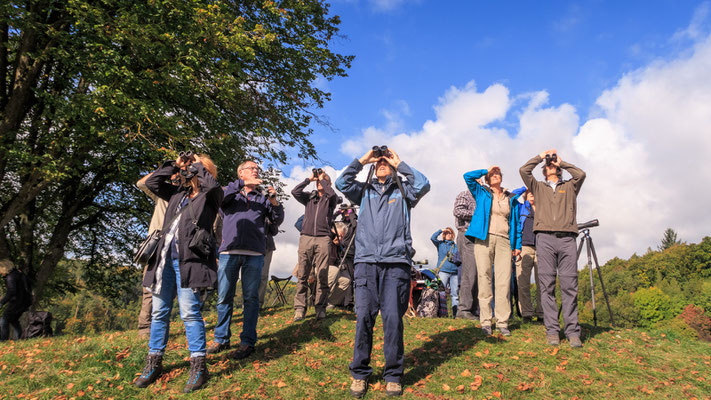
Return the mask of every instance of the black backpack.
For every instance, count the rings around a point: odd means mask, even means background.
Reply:
[[[45,311],[29,312],[28,324],[24,331],[23,338],[48,337],[53,336],[53,331],[51,327],[52,317],[52,313]]]

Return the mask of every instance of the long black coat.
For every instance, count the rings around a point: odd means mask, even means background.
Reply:
[[[207,171],[201,163],[195,163],[201,194],[191,199],[181,215],[178,230],[180,275],[181,279],[181,288],[215,288],[217,280],[217,266],[215,257],[203,258],[191,250],[188,245],[198,229],[192,221],[191,211],[186,208],[192,206],[198,226],[213,234],[213,225],[223,197],[222,188],[212,175]],[[169,202],[164,219],[163,232],[168,233],[170,223],[177,212],[178,205],[190,189],[173,185],[167,182],[173,174],[179,171],[173,161],[167,161],[146,180],[146,186],[159,197]],[[156,272],[158,264],[161,260],[160,256],[164,245],[165,237],[160,240],[156,254],[149,262],[143,281],[143,287],[153,287],[156,281]]]

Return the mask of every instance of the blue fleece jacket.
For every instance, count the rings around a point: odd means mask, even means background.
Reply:
[[[355,263],[410,263],[414,253],[410,229],[410,219],[411,209],[430,189],[429,182],[425,176],[402,161],[396,170],[405,177],[402,184],[405,195],[404,200],[396,182],[389,177],[381,184],[375,177],[368,183],[356,181],[356,176],[364,167],[356,158],[343,172],[336,181],[336,188],[340,191],[352,202],[360,205],[360,209],[356,234],[356,246]]]
[[[249,250],[266,254],[266,230],[265,221],[267,217],[276,227],[284,221],[284,210],[282,205],[273,206],[269,200],[256,190],[252,190],[245,196],[242,190],[245,181],[238,179],[223,188],[224,196],[220,211],[223,219],[222,242],[218,252],[230,250]]]
[[[472,218],[470,225],[465,234],[471,240],[475,239],[486,240],[488,234],[492,202],[493,196],[490,189],[479,184],[476,180],[489,173],[487,169],[481,169],[479,170],[471,171],[464,174],[464,179],[470,191],[474,197],[477,205]],[[519,221],[519,204],[518,199],[519,195],[509,194],[509,201],[510,208],[509,219],[509,239],[512,250],[521,249],[521,231]]]
[[[458,267],[454,264],[446,259],[448,253],[453,256],[457,249],[456,244],[451,240],[439,240],[438,237],[442,232],[441,228],[433,234],[431,238],[432,242],[438,250],[438,256],[437,267],[441,266],[440,271],[450,274],[456,274],[458,271]]]

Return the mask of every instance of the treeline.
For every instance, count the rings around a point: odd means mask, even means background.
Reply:
[[[659,251],[650,249],[642,256],[634,255],[627,260],[614,258],[601,267],[604,284],[608,294],[616,326],[625,327],[639,326],[649,328],[672,328],[683,336],[696,337],[711,341],[711,237],[705,237],[699,244],[663,243]],[[585,269],[579,272],[579,295],[580,321],[592,324],[593,318],[589,271]],[[593,270],[598,324],[610,326],[610,318],[598,277],[597,272]],[[584,261],[584,254],[580,259],[581,266]]]

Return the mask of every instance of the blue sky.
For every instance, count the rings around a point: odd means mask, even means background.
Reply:
[[[711,169],[705,168],[711,149],[711,1],[590,1],[577,3],[520,1],[498,2],[469,1],[337,0],[331,11],[341,17],[343,38],[332,43],[336,51],[357,56],[347,77],[324,84],[334,98],[318,113],[329,119],[335,131],[317,125],[312,139],[322,159],[334,167],[325,169],[333,176],[373,144],[387,144],[397,150],[403,160],[429,178],[432,189],[413,210],[412,228],[416,259],[436,259],[436,252],[428,238],[436,230],[453,224],[452,205],[457,194],[465,188],[462,173],[495,165],[502,167],[504,187],[512,189],[523,186],[517,169],[539,152],[556,147],[559,157],[582,168],[588,174],[578,199],[578,222],[599,218],[600,226],[592,231],[601,262],[656,248],[666,227],[676,229],[681,239],[694,244],[710,233],[711,213],[698,213],[698,207],[679,206],[679,199],[711,199]],[[295,264],[298,233],[291,227],[304,208],[292,199],[286,205],[285,232],[276,237],[275,271],[288,275]],[[312,163],[294,158],[283,170],[287,191],[307,175]]]
[[[671,40],[675,33],[688,25],[701,1],[598,1],[576,2],[547,1],[543,2],[523,1],[498,2],[490,1],[460,1],[334,0],[330,13],[342,18],[341,31],[347,38],[333,42],[333,50],[356,56],[348,77],[326,83],[333,99],[318,113],[327,117],[335,131],[315,125],[316,134],[312,138],[324,160],[339,169],[352,159],[340,151],[341,143],[371,125],[384,126],[392,121],[397,123],[396,129],[403,131],[418,129],[425,121],[434,117],[433,106],[450,86],[463,86],[472,79],[480,89],[495,83],[504,83],[514,95],[546,89],[552,104],[570,103],[584,116],[591,112],[593,103],[603,90],[613,84],[627,71],[635,69],[655,59],[669,57],[684,49],[685,41]],[[515,135],[515,121],[502,121],[502,125]],[[302,164],[301,160],[293,160],[293,166]]]

